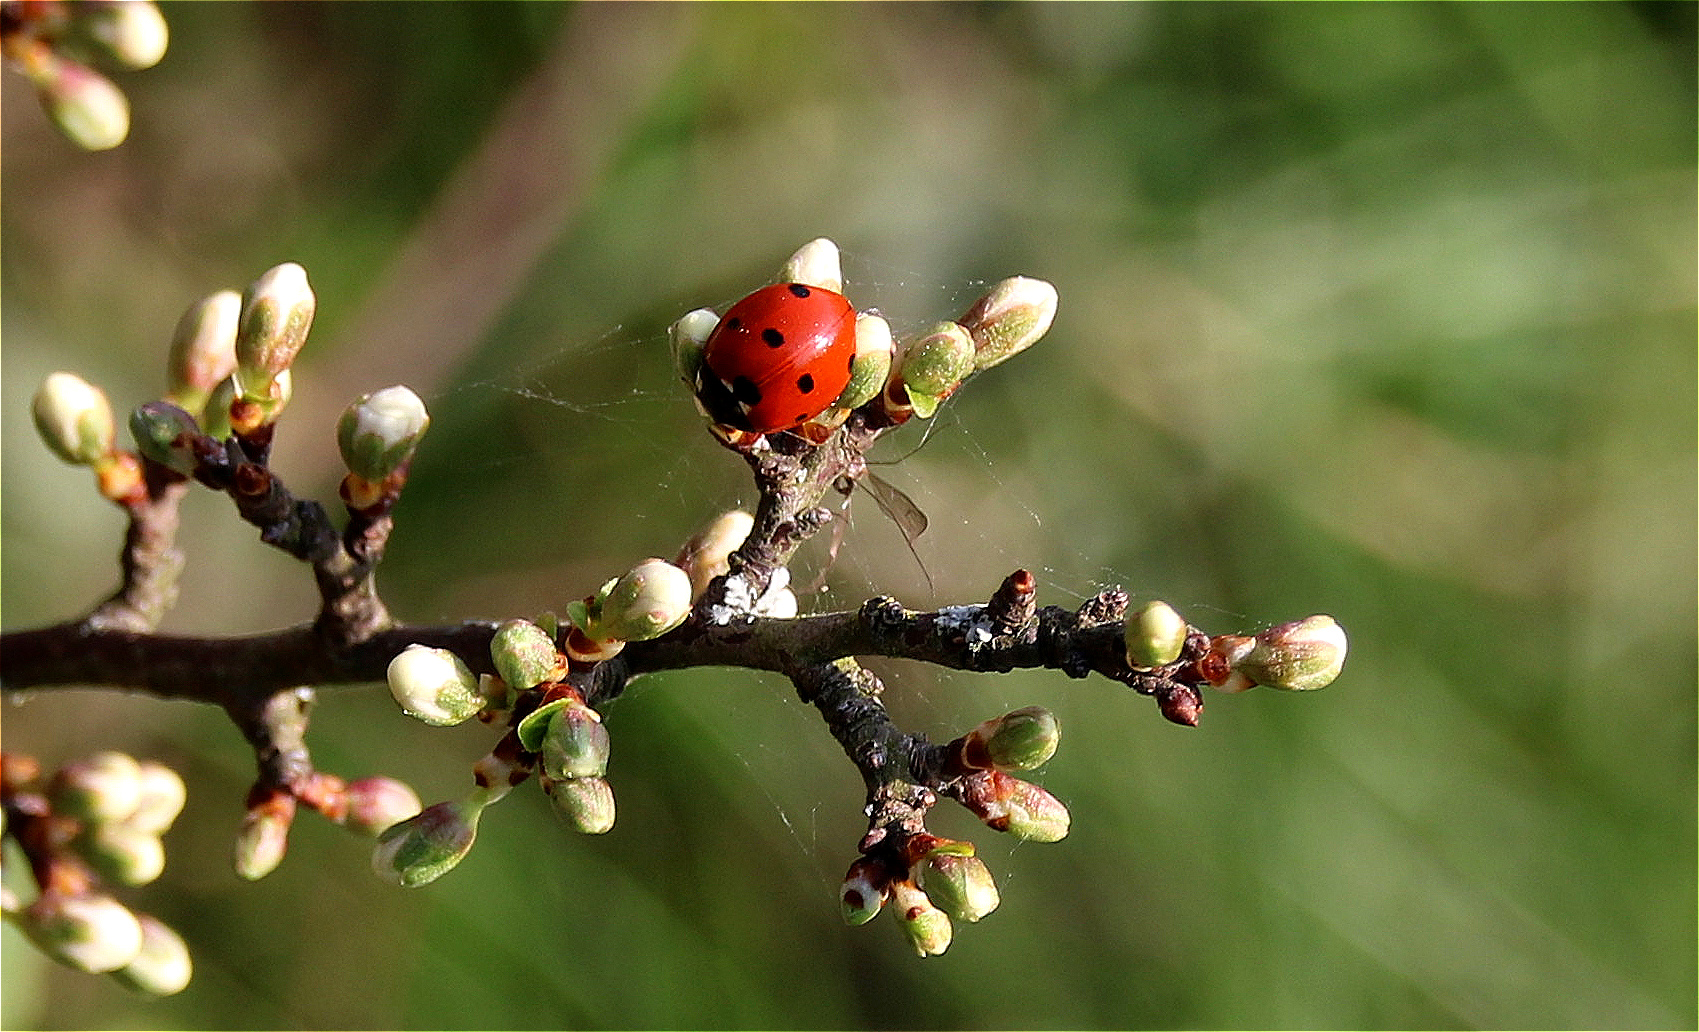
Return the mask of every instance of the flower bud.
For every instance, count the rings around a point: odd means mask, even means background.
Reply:
[[[144,933],[135,915],[111,896],[92,894],[69,896],[48,891],[22,913],[21,925],[35,944],[56,961],[89,973],[110,972],[128,965],[140,954]]]
[[[141,800],[142,778],[140,767],[132,757],[115,751],[105,751],[68,764],[58,772],[49,787],[48,796],[55,812],[91,824],[101,824],[126,820],[135,813]]]
[[[547,776],[558,780],[572,778],[599,777],[606,773],[611,744],[609,736],[599,714],[587,705],[572,699],[554,713],[548,724],[540,749],[542,769]]]
[[[1124,634],[1129,665],[1140,668],[1153,668],[1163,666],[1178,659],[1184,647],[1188,632],[1187,622],[1167,602],[1152,601],[1125,617]]]
[[[931,416],[942,401],[959,386],[962,380],[974,370],[974,344],[966,329],[954,322],[941,322],[909,343],[900,362],[899,375],[915,413],[924,418]]]
[[[893,360],[894,344],[889,325],[885,319],[873,313],[860,313],[856,318],[856,349],[849,382],[834,404],[838,409],[853,409],[869,401],[880,394],[888,378]]]
[[[706,343],[719,321],[718,315],[710,309],[702,308],[688,313],[671,325],[669,332],[671,337],[676,371],[682,380],[695,392]]]
[[[168,362],[168,399],[196,418],[203,412],[213,389],[234,371],[236,330],[241,310],[241,295],[233,290],[225,290],[213,294],[191,305],[179,320],[172,341]]]
[[[289,834],[296,808],[295,798],[287,795],[277,795],[248,809],[237,835],[233,851],[233,866],[238,877],[248,881],[257,881],[269,875],[281,862],[287,851]]]
[[[382,389],[363,396],[345,411],[338,422],[337,439],[342,458],[350,472],[368,482],[380,483],[411,459],[419,441],[430,424],[430,418],[423,403],[411,389],[399,385]]]
[[[121,90],[102,74],[77,62],[60,57],[50,52],[39,53],[26,67],[45,111],[64,135],[76,145],[88,151],[106,150],[119,145],[127,136],[129,125],[129,104]]]
[[[164,869],[166,860],[163,844],[157,834],[143,831],[125,823],[94,825],[76,840],[77,849],[102,876],[111,882],[129,887],[148,884],[157,879]]]
[[[236,363],[235,386],[242,400],[262,405],[274,400],[273,384],[280,374],[289,369],[307,337],[316,309],[316,299],[309,285],[305,270],[298,264],[290,262],[273,267],[253,283],[243,295],[235,346]]]
[[[996,909],[1000,902],[1000,896],[989,870],[978,857],[947,851],[936,851],[928,855],[921,865],[919,872],[922,886],[933,901],[953,918],[969,922],[976,922]]]
[[[843,282],[839,249],[832,240],[822,237],[811,241],[797,250],[781,268],[775,282],[782,283],[792,282],[805,284],[842,294]]]
[[[453,726],[471,718],[483,708],[484,698],[479,689],[479,682],[464,662],[448,650],[415,644],[411,645],[392,660],[387,669],[387,679],[392,696],[407,715],[433,726]]]
[[[420,813],[422,808],[418,796],[410,786],[398,780],[383,776],[375,776],[349,782],[345,790],[347,809],[345,826],[357,834],[375,838],[392,826]]]
[[[690,577],[692,598],[699,598],[713,579],[729,571],[729,557],[746,539],[753,527],[753,518],[748,512],[733,509],[720,515],[710,525],[689,540],[679,554],[677,565],[684,569]]]
[[[1015,778],[998,770],[992,770],[965,780],[959,800],[989,827],[1026,841],[1055,842],[1066,836],[1070,823],[1070,816],[1065,806],[1051,794],[1038,786]]]
[[[1233,662],[1232,669],[1256,684],[1281,690],[1300,691],[1320,689],[1331,683],[1339,674],[1346,656],[1347,643],[1344,631],[1330,615],[1314,615],[1301,620],[1278,625],[1255,635],[1251,648]]]
[[[1003,770],[1026,770],[1040,766],[1053,755],[1059,744],[1060,733],[1059,724],[1054,714],[1043,707],[1032,706],[1016,710],[983,723],[971,731],[964,750],[972,759],[978,748],[983,750],[984,765]]]
[[[157,918],[147,914],[135,914],[141,930],[141,944],[139,952],[129,964],[113,972],[112,977],[127,988],[153,996],[172,995],[186,988],[192,977],[193,965],[187,945],[177,933]]]
[[[382,878],[408,888],[420,887],[437,879],[455,867],[467,855],[475,840],[478,822],[484,807],[476,801],[434,803],[415,816],[392,826],[380,834],[372,859],[373,869]]]
[[[232,434],[231,409],[236,399],[235,379],[233,373],[219,382],[211,392],[201,416],[202,429],[206,435],[220,441],[224,440]]]
[[[85,5],[79,9],[77,23],[81,33],[108,55],[128,69],[139,70],[150,68],[159,62],[167,49],[169,33],[164,17],[152,0],[117,0],[117,2]]]
[[[958,320],[971,336],[975,347],[975,370],[984,370],[996,365],[1031,346],[1046,333],[1055,316],[1058,299],[1056,288],[1046,281],[1024,277],[1012,277],[999,282]]]
[[[104,393],[76,375],[66,372],[55,372],[48,376],[34,395],[32,410],[37,430],[48,447],[65,462],[77,465],[91,465],[110,454],[115,447],[115,424],[112,409]]]
[[[615,801],[610,785],[604,777],[584,777],[558,780],[546,776],[541,780],[557,815],[573,830],[586,834],[604,834],[613,827],[616,817]]]
[[[592,640],[642,641],[657,637],[679,625],[689,614],[691,606],[691,585],[689,575],[679,568],[659,559],[651,558],[639,564],[622,577],[606,586],[579,615],[587,619],[589,625],[580,627]]]
[[[841,912],[846,924],[853,926],[863,924],[877,916],[890,892],[891,878],[887,863],[869,856],[860,856],[850,865],[840,889]]]
[[[186,788],[180,776],[173,769],[154,761],[143,761],[138,764],[139,780],[137,809],[123,821],[129,827],[156,835],[162,834],[168,830],[181,812],[186,801]]]
[[[954,936],[949,917],[930,900],[925,892],[909,881],[896,881],[892,887],[892,904],[901,928],[921,957],[942,955],[948,948]]]
[[[534,623],[520,619],[509,619],[500,625],[491,640],[490,648],[492,660],[500,677],[514,690],[523,691],[559,677],[563,673],[560,655],[549,635]]]
[[[191,476],[199,464],[193,444],[200,435],[200,428],[188,412],[168,402],[152,401],[138,406],[130,415],[129,428],[139,453],[149,460],[185,476]]]

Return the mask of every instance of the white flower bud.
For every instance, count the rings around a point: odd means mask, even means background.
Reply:
[[[413,644],[392,659],[387,669],[387,678],[392,696],[408,715],[433,726],[451,726],[461,723],[477,714],[484,704],[478,681],[464,662],[448,650]]]
[[[35,424],[43,440],[53,452],[66,462],[77,465],[90,465],[110,454],[114,448],[116,431],[113,411],[104,392],[74,374],[60,371],[50,374],[38,389],[31,404]]]
[[[381,483],[411,458],[420,439],[429,426],[430,418],[423,403],[410,388],[398,385],[382,389],[363,396],[343,413],[338,423],[337,438],[343,460],[350,472],[370,483]]]

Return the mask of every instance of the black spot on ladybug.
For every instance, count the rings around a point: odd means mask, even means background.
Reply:
[[[796,384],[799,391],[805,395],[812,393],[815,388],[815,383],[811,374],[804,373],[797,379]]]
[[[742,320],[738,317],[734,316],[727,319],[725,325],[728,330],[735,330],[740,329],[742,325]]]
[[[789,292],[794,296],[800,299],[811,296],[811,290],[807,285],[799,283],[790,283],[787,286]]]
[[[747,408],[752,407],[760,403],[762,396],[759,386],[747,377],[738,376],[727,385],[734,399],[740,404]]]
[[[774,349],[784,346],[785,340],[783,333],[774,327],[769,327],[762,330],[761,335],[762,339],[767,346]]]

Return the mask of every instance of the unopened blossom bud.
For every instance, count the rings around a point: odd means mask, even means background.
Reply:
[[[935,851],[927,856],[918,871],[922,886],[934,903],[955,919],[976,922],[996,909],[1000,902],[1000,897],[990,871],[978,857],[949,851]]]
[[[291,262],[274,266],[253,283],[243,295],[235,346],[236,363],[235,386],[241,400],[264,405],[274,400],[273,384],[282,373],[290,368],[307,337],[316,309],[316,299],[301,265]]]
[[[890,891],[891,875],[888,866],[883,860],[861,855],[850,865],[840,889],[841,912],[846,924],[853,926],[872,920],[881,910]]]
[[[976,353],[975,370],[984,370],[996,365],[1031,346],[1047,332],[1056,314],[1058,296],[1055,286],[1045,281],[1026,277],[1011,277],[998,283],[957,321],[972,335]]]
[[[192,475],[198,464],[193,442],[200,436],[201,431],[194,418],[185,410],[166,401],[151,401],[138,406],[130,415],[129,428],[139,453],[149,460],[185,476]]]
[[[410,388],[398,385],[386,388],[364,395],[344,412],[338,423],[337,439],[342,458],[350,472],[368,482],[381,483],[410,459],[431,421],[423,403]]]
[[[158,7],[150,0],[116,0],[112,2],[85,5],[78,12],[76,20],[80,32],[105,53],[125,67],[134,70],[148,69],[158,63],[166,52],[169,35],[167,24]]]
[[[32,412],[38,432],[50,449],[64,461],[76,465],[92,465],[109,455],[115,447],[115,425],[113,412],[104,392],[72,373],[56,372],[49,375],[38,389],[32,402]]]
[[[93,69],[43,50],[25,67],[45,111],[63,134],[77,146],[90,151],[106,150],[119,145],[127,136],[129,125],[129,104],[121,90],[106,77]]]
[[[75,841],[78,851],[109,882],[129,886],[147,885],[157,879],[164,869],[166,861],[163,845],[158,835],[138,829],[126,823],[94,825]]]
[[[500,625],[492,638],[490,646],[491,657],[500,678],[516,691],[523,691],[559,677],[562,673],[560,656],[551,637],[534,623],[520,619],[509,619]]]
[[[181,812],[186,801],[186,788],[182,779],[173,769],[154,761],[142,761],[138,764],[139,776],[138,802],[135,811],[123,822],[130,827],[157,835],[167,832]]]
[[[1347,642],[1343,629],[1330,615],[1314,615],[1304,619],[1275,626],[1255,635],[1252,647],[1232,663],[1233,670],[1256,684],[1282,690],[1302,691],[1319,689],[1329,684],[1338,676],[1346,656]]]
[[[954,936],[949,917],[933,903],[925,892],[909,881],[896,881],[892,887],[891,904],[904,933],[921,957],[941,955],[947,950]]]
[[[1187,623],[1172,606],[1162,601],[1151,601],[1139,609],[1126,615],[1124,631],[1128,662],[1132,667],[1151,668],[1163,666],[1178,659],[1184,647],[1188,632]]]
[[[387,669],[387,679],[392,696],[407,715],[433,726],[453,726],[471,718],[483,708],[484,698],[479,689],[479,682],[464,662],[448,650],[415,644],[410,646],[392,659]]]
[[[142,947],[143,933],[140,923],[132,912],[110,896],[94,894],[69,896],[59,893],[45,893],[21,914],[20,924],[35,944],[52,958],[71,967],[90,973],[104,973],[122,968],[136,959]]]
[[[1040,787],[995,770],[965,780],[960,801],[989,827],[1027,841],[1053,842],[1065,837],[1069,829],[1070,816],[1065,806],[1052,795]]]
[[[699,598],[713,579],[729,571],[729,557],[746,539],[753,527],[753,517],[747,512],[735,509],[721,514],[707,527],[691,538],[680,552],[677,563],[690,577],[692,598]]]
[[[287,851],[289,833],[297,806],[293,796],[279,795],[247,809],[237,835],[233,851],[233,866],[238,877],[248,881],[257,881],[269,875],[282,861]]]
[[[129,964],[111,973],[114,979],[131,990],[159,997],[172,995],[185,989],[192,978],[193,966],[187,945],[177,933],[157,918],[147,914],[135,914],[141,929],[141,944],[139,952]]]
[[[843,293],[843,281],[839,248],[832,240],[822,237],[811,241],[797,250],[780,269],[776,281],[780,283],[795,282],[821,288],[836,293]]]
[[[454,868],[467,854],[475,841],[478,822],[484,807],[479,801],[465,800],[433,804],[415,816],[392,826],[380,834],[372,859],[373,869],[382,878],[409,889],[430,883]]]
[[[984,762],[979,766],[988,766],[1003,770],[1026,770],[1040,766],[1053,755],[1059,744],[1060,732],[1059,723],[1052,712],[1042,707],[1030,705],[985,722],[971,731],[965,749],[970,760],[982,758]],[[976,753],[983,749],[982,757]]]
[[[221,441],[229,437],[232,433],[231,409],[236,400],[235,379],[233,374],[218,382],[212,391],[200,418],[203,432],[208,436]],[[288,379],[287,373],[279,379]]]
[[[191,305],[180,319],[174,333],[168,360],[168,399],[197,418],[203,412],[214,388],[234,371],[236,330],[241,310],[241,295],[234,290],[224,290],[213,294]]]
[[[719,316],[712,309],[702,308],[688,313],[675,322],[669,329],[673,350],[676,371],[682,380],[695,392],[706,343],[719,321]]]
[[[558,817],[574,830],[586,834],[604,834],[613,827],[616,817],[616,808],[611,786],[604,777],[590,777],[559,779],[544,777],[542,782]]]
[[[48,797],[56,813],[75,818],[89,824],[99,824],[126,820],[135,813],[141,800],[142,778],[140,766],[132,757],[120,752],[104,751],[68,764],[59,771],[49,786]]]
[[[657,637],[682,623],[689,613],[691,606],[691,585],[689,575],[676,566],[655,557],[638,564],[622,577],[606,586],[586,612],[591,626],[582,628],[589,637],[598,640],[642,641]]]
[[[609,735],[598,712],[574,699],[556,711],[550,719],[540,748],[542,769],[550,778],[558,779],[597,777],[606,773],[611,744]]]
[[[894,344],[888,321],[875,313],[859,313],[856,322],[856,350],[851,369],[850,381],[834,404],[838,409],[854,409],[879,395],[888,379],[893,360]]]
[[[908,343],[901,360],[898,375],[915,413],[924,418],[932,415],[944,398],[951,394],[974,369],[974,344],[967,331],[954,322],[941,322]]]
[[[347,807],[345,826],[357,834],[375,838],[388,828],[420,813],[422,808],[419,798],[410,786],[391,777],[375,776],[349,782],[344,790]]]

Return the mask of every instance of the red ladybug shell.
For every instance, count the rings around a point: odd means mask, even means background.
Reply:
[[[721,424],[762,434],[789,430],[825,412],[848,385],[855,356],[855,311],[846,297],[833,291],[800,283],[784,283],[765,287],[736,302],[725,314],[707,340],[697,384],[698,395],[711,417]]]

